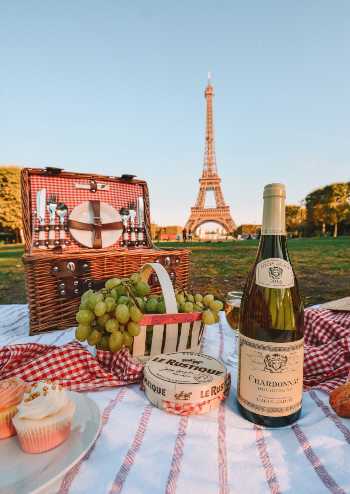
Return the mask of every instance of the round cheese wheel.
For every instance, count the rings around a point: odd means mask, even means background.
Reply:
[[[207,412],[218,406],[228,393],[230,385],[230,376],[221,362],[208,355],[190,352],[180,352],[153,357],[147,362],[144,369],[144,378],[143,382],[146,395],[154,405],[168,412],[182,415],[199,414]]]

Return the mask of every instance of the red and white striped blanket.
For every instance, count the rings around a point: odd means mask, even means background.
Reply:
[[[28,382],[45,379],[58,380],[67,388],[78,391],[91,391],[102,388],[120,386],[140,381],[142,377],[143,365],[131,357],[129,351],[125,348],[116,354],[98,350],[95,358],[88,349],[76,342],[71,342],[62,346],[46,345],[35,343],[30,343],[6,346],[0,348],[0,379],[17,376]],[[332,311],[321,309],[307,309],[305,313],[305,340],[304,385],[306,390],[316,387],[328,392],[347,380],[350,370],[350,313]]]

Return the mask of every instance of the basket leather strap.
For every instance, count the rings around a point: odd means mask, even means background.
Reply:
[[[93,238],[93,248],[102,248],[102,241],[101,228],[102,226],[100,214],[100,201],[92,200],[90,202],[93,212],[93,222],[94,228],[93,233],[94,231]]]
[[[91,180],[90,183],[90,192],[94,192],[93,193],[97,192],[97,184],[96,180]],[[97,202],[95,201],[90,201],[93,202]]]
[[[109,230],[122,229],[123,227],[122,222],[101,223],[100,210],[100,201],[96,200],[91,200],[90,203],[92,208],[93,214],[93,223],[86,223],[74,220],[68,219],[68,228],[85,231],[93,231],[93,236],[92,247],[96,249],[102,248],[102,236],[100,232]]]

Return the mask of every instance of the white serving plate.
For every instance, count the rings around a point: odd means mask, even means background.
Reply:
[[[80,222],[93,224],[94,220],[94,214],[90,203],[87,201],[80,204],[74,208],[69,216],[69,220],[75,220]],[[121,217],[117,210],[109,204],[100,201],[100,216],[102,224],[108,223],[121,222]],[[81,245],[92,248],[93,246],[93,232],[74,229],[75,228],[70,228],[70,232],[73,238]],[[110,246],[117,242],[122,232],[122,228],[111,230],[101,230],[102,248]]]
[[[56,482],[85,455],[96,439],[99,433],[101,425],[100,412],[95,402],[82,394],[74,392],[68,392],[70,398],[76,403],[76,410],[73,418],[71,434],[67,440],[55,449],[39,454],[32,454],[24,453],[20,447],[16,436],[0,441],[0,494],[39,494],[48,488],[51,484]]]

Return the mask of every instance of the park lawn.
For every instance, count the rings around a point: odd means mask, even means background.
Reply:
[[[341,237],[337,239],[328,238],[322,239],[313,238],[289,240],[289,247],[290,255],[300,284],[301,292],[305,299],[306,305],[314,304],[350,295],[350,237]],[[241,241],[237,242],[207,243],[162,243],[158,245],[163,248],[174,247],[189,247],[192,252],[191,274],[193,289],[203,292],[212,291],[222,298],[229,290],[239,290],[243,288],[246,276],[254,261],[258,243],[257,241]],[[25,295],[24,278],[21,256],[24,249],[18,245],[0,246],[0,303],[25,303],[26,299]]]
[[[23,254],[23,245],[0,245],[0,304],[17,303],[25,303],[26,299],[24,281],[24,271],[21,257]]]
[[[288,244],[290,255],[300,286],[300,290],[306,305],[320,303],[350,295],[350,237],[340,237],[336,239],[330,238],[310,238],[289,240]],[[229,290],[242,290],[248,273],[253,264],[258,246],[258,241],[248,240],[235,242],[182,244],[176,243],[162,243],[158,245],[165,247],[190,247],[192,251],[192,278],[194,290],[202,291],[212,291],[222,298]]]

